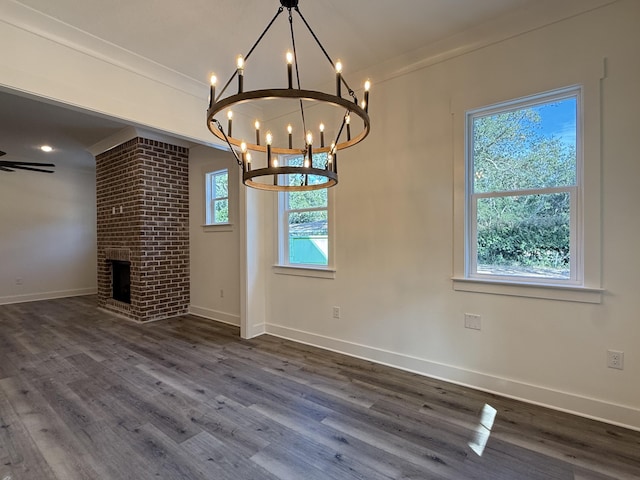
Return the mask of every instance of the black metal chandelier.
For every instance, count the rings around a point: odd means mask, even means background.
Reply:
[[[264,190],[285,191],[305,191],[332,187],[338,183],[337,152],[358,143],[368,135],[370,128],[368,110],[370,82],[366,81],[363,88],[363,97],[360,103],[355,93],[344,79],[341,62],[332,60],[298,8],[298,0],[280,0],[281,5],[273,18],[246,55],[237,57],[237,68],[216,97],[216,77],[212,74],[207,119],[207,126],[214,135],[228,145],[243,172],[243,183],[248,186]],[[286,56],[287,88],[275,88],[244,91],[245,64],[279,15],[286,9],[288,13],[291,44]],[[335,94],[301,88],[292,12],[296,12],[335,73]],[[248,128],[241,129],[245,135],[251,130],[250,139],[233,135],[233,108],[242,104],[256,103],[265,101],[294,102],[294,108],[263,125],[264,138],[262,137],[260,118]],[[300,165],[278,165],[278,155],[290,155],[304,158]],[[221,98],[236,77],[237,93]],[[225,115],[227,119],[227,129],[214,117],[219,114]],[[311,128],[312,119],[316,120],[326,113],[329,119],[322,119]],[[346,99],[342,95],[343,88],[349,94]],[[331,141],[325,143],[325,132]],[[318,134],[314,144],[314,129]]]

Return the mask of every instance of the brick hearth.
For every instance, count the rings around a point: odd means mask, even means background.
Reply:
[[[166,318],[186,313],[189,305],[189,246],[188,149],[154,140],[137,137],[96,156],[97,203],[98,297],[99,306],[141,322]],[[112,298],[111,277],[112,260],[131,261],[131,304],[120,302]]]

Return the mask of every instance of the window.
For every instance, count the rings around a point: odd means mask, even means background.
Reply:
[[[212,225],[225,224],[229,223],[229,181],[227,168],[217,171],[206,173],[205,177],[206,185],[206,225]]]
[[[329,216],[329,193],[327,188],[309,191],[280,192],[278,200],[279,206],[279,263],[283,266],[292,266],[318,268],[331,266],[330,256],[331,252],[329,231],[330,227]],[[280,161],[290,165],[300,166],[304,160],[302,156],[280,157]],[[304,180],[303,176],[298,174],[288,175],[288,181],[290,185],[300,185]],[[326,160],[326,156],[321,154],[314,157],[314,164],[319,164]],[[311,175],[308,180],[309,184],[322,181]]]
[[[580,108],[581,88],[570,88],[467,112],[466,225],[466,249],[465,274],[466,278],[558,285],[581,285],[583,281],[581,269],[582,257],[580,209],[581,187]]]

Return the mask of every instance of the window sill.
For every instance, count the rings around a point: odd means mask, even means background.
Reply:
[[[602,297],[603,289],[578,286],[562,286],[556,285],[524,283],[501,281],[474,279],[455,277],[453,279],[453,290],[460,291],[524,297],[597,304],[602,303]]]
[[[335,279],[336,270],[328,267],[290,266],[292,265],[274,265],[273,268],[274,273],[284,275],[288,275],[308,277],[328,279]]]
[[[222,223],[220,224],[206,224],[202,225],[202,228],[204,232],[228,232],[233,231],[233,224],[229,223]]]

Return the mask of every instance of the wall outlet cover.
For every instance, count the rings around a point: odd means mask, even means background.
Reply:
[[[476,314],[472,314],[466,313],[464,315],[465,324],[465,328],[467,328],[477,330],[481,330],[481,316]]]

